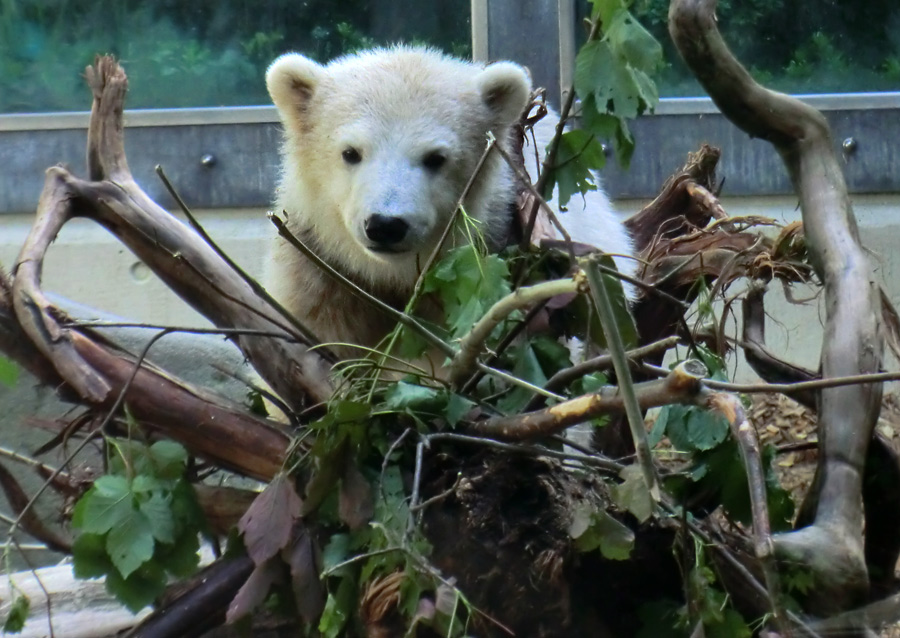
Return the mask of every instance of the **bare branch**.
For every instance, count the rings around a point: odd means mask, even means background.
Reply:
[[[866,255],[861,246],[839,159],[835,155],[828,125],[821,113],[795,99],[759,86],[729,51],[718,30],[715,15],[716,0],[672,0],[669,13],[669,29],[678,51],[725,116],[750,135],[770,141],[780,152],[799,198],[811,260],[825,288],[826,320],[821,362],[823,378],[876,372],[880,367],[883,348],[880,318],[879,291]],[[789,557],[809,565],[819,576],[816,594],[824,611],[847,605],[866,590],[867,578],[862,546],[863,515],[860,496],[866,451],[880,408],[882,387],[879,383],[824,389],[820,396],[820,440],[824,442],[820,459],[820,497],[813,527],[780,537],[775,546]]]
[[[545,409],[518,415],[497,417],[470,424],[468,429],[473,433],[508,441],[522,441],[551,435],[577,424],[602,415],[624,412],[624,401],[618,386],[607,386],[599,390]],[[692,403],[701,386],[701,377],[694,371],[692,362],[682,362],[665,379],[634,384],[635,396],[641,410],[673,403]]]

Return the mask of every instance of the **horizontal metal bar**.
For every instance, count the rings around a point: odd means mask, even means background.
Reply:
[[[276,123],[280,120],[274,106],[246,106],[242,107],[216,107],[202,108],[125,110],[125,126],[131,128],[173,126],[267,123]],[[840,110],[900,109],[900,92],[856,93],[799,95],[794,96],[822,111]],[[90,112],[72,112],[10,114],[0,115],[0,131],[27,131],[87,129]],[[718,109],[709,98],[663,98],[655,111],[655,115],[685,115],[719,113]]]
[[[880,93],[857,93],[811,94],[795,95],[795,97],[821,111],[846,110],[900,109],[900,92],[882,92]],[[662,98],[655,111],[655,115],[685,115],[719,113],[718,109],[709,97],[693,97],[691,98]]]
[[[233,124],[274,123],[279,121],[278,114],[274,106],[246,106],[244,107],[212,107],[206,108],[126,110],[124,115],[126,128]],[[66,112],[15,114],[0,115],[0,131],[32,131],[86,129],[89,123],[90,111],[82,112]]]

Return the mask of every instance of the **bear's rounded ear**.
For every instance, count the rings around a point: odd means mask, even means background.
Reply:
[[[266,76],[266,85],[271,98],[286,122],[293,121],[298,115],[302,117],[305,113],[311,99],[318,87],[325,72],[324,67],[304,56],[294,53],[289,53],[279,57],[269,67]]]
[[[518,120],[527,104],[531,94],[531,80],[525,69],[519,65],[509,62],[497,62],[486,67],[478,76],[476,82],[482,100],[494,114],[496,122],[507,126]]]

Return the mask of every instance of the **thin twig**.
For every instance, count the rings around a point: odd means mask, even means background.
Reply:
[[[781,384],[769,383],[749,383],[745,384],[725,382],[708,378],[703,378],[703,384],[710,389],[741,393],[771,393],[776,392],[790,395],[795,392],[827,388],[894,381],[900,380],[900,372],[883,372],[879,373],[852,375],[794,383]],[[643,362],[642,368],[658,376],[668,375],[669,371],[664,368]]]
[[[463,202],[468,195],[483,167],[492,149],[500,147],[495,137],[489,132],[488,143],[477,163],[456,203],[452,216],[446,225],[438,242],[423,266],[414,286],[412,295],[406,310],[408,314],[412,312],[419,297],[426,275],[439,256],[450,234],[463,207]]]
[[[622,394],[626,416],[630,427],[636,453],[637,461],[641,468],[646,486],[655,502],[659,501],[661,493],[655,466],[653,462],[642,412],[636,396],[630,368],[625,352],[624,345],[617,326],[612,304],[602,279],[603,275],[595,267],[595,259],[585,259],[580,262],[586,273],[595,306],[600,318],[608,349],[613,361],[619,389]]]
[[[518,444],[499,441],[495,439],[451,433],[435,433],[424,436],[429,441],[446,441],[476,445],[502,451],[530,456],[546,457],[575,462],[601,469],[617,476],[624,469],[624,465],[595,453],[585,456],[569,454],[532,444]]]
[[[226,264],[230,268],[246,283],[250,286],[254,293],[261,297],[300,333],[304,339],[304,343],[320,344],[321,340],[307,327],[300,322],[293,314],[288,311],[263,288],[259,283],[232,260],[211,237],[195,217],[165,174],[162,165],[156,165],[155,170],[164,185],[176,202],[194,230]],[[335,355],[331,354],[332,360]]]
[[[543,387],[547,390],[556,392],[566,387],[570,383],[590,373],[609,369],[613,363],[611,354],[605,354],[587,360],[559,371],[550,378]],[[677,336],[671,336],[625,352],[625,356],[631,361],[637,360],[652,354],[671,349],[682,340]],[[526,410],[538,409],[539,405],[534,405],[540,399],[538,398],[527,405]]]
[[[761,457],[759,441],[755,429],[749,421],[737,395],[720,392],[703,392],[698,398],[698,403],[721,414],[728,421],[733,438],[737,441],[746,472],[750,495],[755,555],[761,562],[770,605],[775,624],[783,635],[787,633],[785,623],[783,607],[781,603],[782,596],[775,561],[767,500],[766,480]]]

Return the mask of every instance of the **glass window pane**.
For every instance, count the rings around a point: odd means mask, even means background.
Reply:
[[[113,53],[123,62],[130,79],[129,108],[157,108],[269,104],[263,80],[266,67],[279,53],[295,50],[323,61],[356,49],[399,41],[428,43],[453,54],[470,56],[469,0],[445,0],[433,3],[414,0],[275,0],[264,2],[245,0],[0,0],[0,113],[86,110],[91,104],[81,75],[96,53]]]
[[[893,0],[720,0],[717,9],[720,29],[732,50],[757,79],[771,88],[794,94],[900,91],[900,3]],[[660,79],[660,94],[664,97],[700,96],[705,94],[683,63],[671,43],[667,29],[668,0],[634,0],[632,11],[663,45],[667,67]],[[587,13],[587,2],[577,0],[583,16]]]

